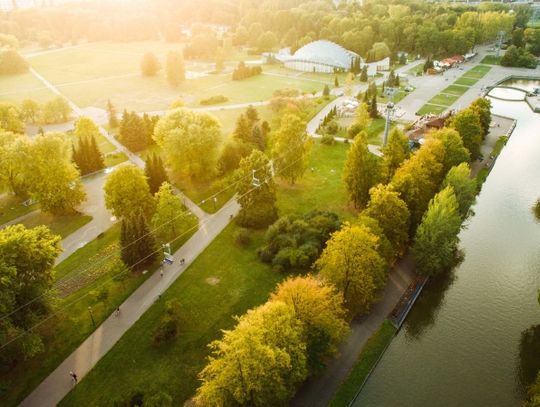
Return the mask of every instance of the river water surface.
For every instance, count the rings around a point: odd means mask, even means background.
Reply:
[[[524,383],[529,382],[540,365],[540,329],[526,332],[529,327],[540,323],[540,307],[537,302],[537,291],[540,286],[540,224],[535,219],[531,208],[540,195],[540,115],[533,113],[525,102],[508,102],[492,99],[493,113],[517,119],[517,125],[512,136],[496,162],[474,206],[475,215],[468,220],[467,227],[460,234],[461,246],[465,254],[464,261],[448,276],[430,282],[413,308],[407,320],[391,344],[355,402],[353,406],[481,406],[499,407],[520,406],[523,395]]]

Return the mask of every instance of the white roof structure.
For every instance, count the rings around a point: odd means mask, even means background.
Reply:
[[[297,61],[304,61],[339,68],[346,70],[350,68],[352,60],[359,57],[359,55],[351,51],[350,51],[335,43],[327,40],[318,40],[305,45],[296,51],[289,59],[290,62]]]

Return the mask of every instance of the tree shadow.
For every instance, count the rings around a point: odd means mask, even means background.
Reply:
[[[425,285],[421,294],[415,303],[403,326],[407,339],[411,339],[418,340],[427,329],[434,324],[437,315],[444,301],[445,295],[448,289],[454,282],[456,278],[454,271],[456,267],[463,261],[464,257],[463,253],[459,252],[456,257],[454,267],[436,276],[431,277]]]
[[[527,389],[531,384],[535,382],[536,377],[540,369],[540,325],[533,325],[521,333],[521,338],[519,346],[519,361],[517,380],[517,385],[518,391],[522,396],[526,396]]]

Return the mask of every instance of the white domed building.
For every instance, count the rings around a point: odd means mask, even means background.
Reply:
[[[277,59],[284,63],[285,67],[298,71],[309,72],[316,72],[331,73],[337,71],[349,71],[353,60],[360,58],[358,54],[348,50],[333,42],[325,40],[318,40],[305,45],[297,50],[293,55],[288,55],[280,54],[276,55]]]

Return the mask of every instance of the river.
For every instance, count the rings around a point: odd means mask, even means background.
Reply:
[[[355,402],[353,406],[439,406],[481,406],[499,407],[520,406],[523,395],[524,383],[530,382],[540,364],[540,328],[535,330],[535,341],[524,333],[531,325],[540,324],[540,306],[537,302],[537,291],[540,286],[540,224],[536,221],[531,208],[540,195],[540,115],[533,113],[525,102],[510,102],[492,99],[493,113],[507,116],[517,119],[517,125],[512,136],[496,162],[473,208],[475,215],[468,220],[466,228],[460,233],[461,245],[465,255],[464,261],[447,276],[431,281],[426,287],[402,328],[392,342]]]

